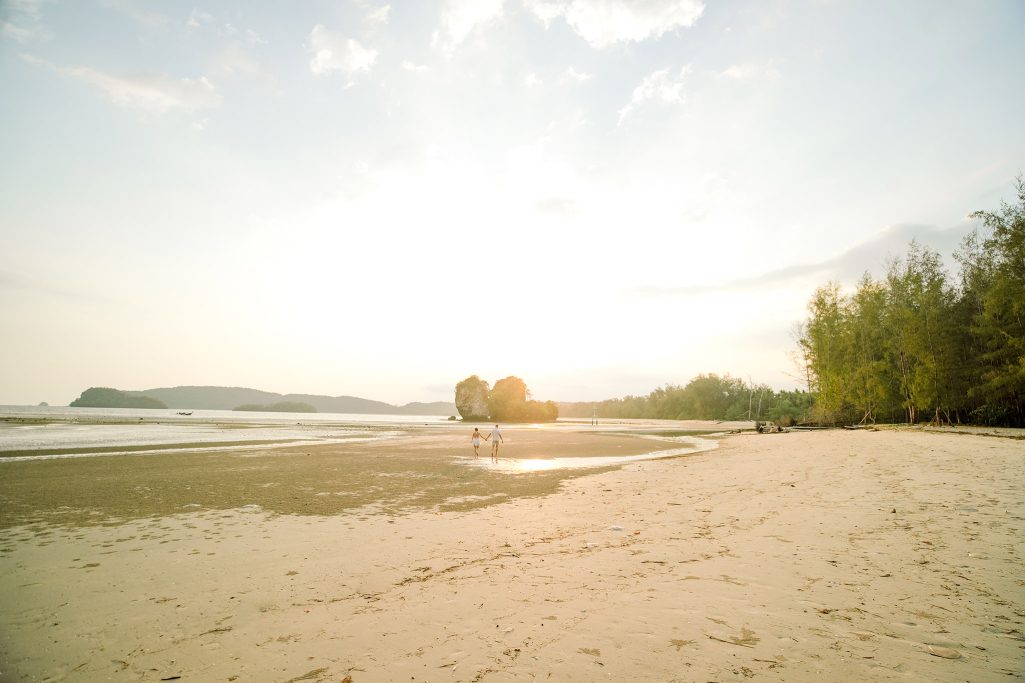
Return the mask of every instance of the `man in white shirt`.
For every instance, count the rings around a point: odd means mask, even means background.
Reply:
[[[487,438],[492,441],[492,456],[493,460],[497,461],[499,446],[500,442],[504,444],[504,439],[503,439],[498,425],[496,424]]]

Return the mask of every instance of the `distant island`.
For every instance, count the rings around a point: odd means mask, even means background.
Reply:
[[[233,410],[246,406],[260,406],[259,411],[276,404],[302,404],[306,407],[301,411],[290,410],[286,412],[310,412],[331,413],[447,416],[457,414],[454,402],[413,402],[398,406],[383,402],[350,396],[332,396],[297,394],[282,394],[241,387],[194,386],[180,386],[136,391],[127,391],[98,387],[90,388],[69,405],[74,407],[135,408],[154,408],[196,410]]]
[[[92,387],[83,392],[80,397],[70,403],[70,407],[128,408],[155,409],[167,409],[168,407],[165,403],[155,398],[133,392],[126,392],[111,388],[101,387]]]
[[[455,388],[455,406],[464,421],[476,421],[493,420],[505,422],[554,422],[558,419],[559,411],[558,405],[551,401],[543,402],[529,399],[530,393],[525,382],[516,376],[511,376],[498,380],[493,387],[476,375],[471,375],[457,384]]]
[[[284,401],[266,405],[256,404],[243,404],[232,409],[235,411],[270,412],[318,413],[318,409],[308,403]]]

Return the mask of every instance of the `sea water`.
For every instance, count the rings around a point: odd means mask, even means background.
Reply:
[[[13,461],[122,455],[149,455],[179,451],[208,451],[375,441],[397,438],[408,434],[413,427],[451,431],[467,429],[465,424],[440,416],[369,414],[252,412],[216,410],[192,410],[187,416],[174,409],[136,409],[0,406],[0,464]],[[502,458],[495,464],[485,455],[467,464],[500,471],[521,473],[566,468],[596,467],[696,453],[716,448],[717,441],[695,436],[677,436],[637,433],[637,437],[666,442],[674,448],[653,449],[652,453],[629,456],[598,453],[585,457]],[[532,425],[540,429],[585,429],[589,431],[629,432],[654,429],[680,429],[683,423],[657,420],[611,420],[595,427],[578,420],[568,420],[555,424]]]
[[[175,410],[0,406],[0,457],[3,461],[106,455],[132,453],[141,454],[174,450],[216,450],[230,448],[334,443],[386,439],[403,435],[402,427],[444,424],[447,418],[440,416],[350,414],[317,413],[312,414],[202,410],[192,410],[190,415],[181,415]]]

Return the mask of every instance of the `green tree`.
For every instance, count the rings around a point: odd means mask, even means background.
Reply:
[[[866,273],[859,282],[857,290],[851,298],[849,314],[851,353],[849,372],[849,398],[860,423],[875,423],[881,414],[890,413],[899,402],[897,379],[886,359],[886,346],[885,323],[887,312],[887,289],[883,283],[875,281]]]
[[[951,412],[957,401],[957,338],[951,325],[954,315],[951,305],[954,295],[938,253],[922,246],[913,241],[905,258],[891,264],[886,277],[890,295],[890,331],[893,337],[893,357],[897,360],[901,392],[909,422],[917,422],[922,410],[934,422],[950,422]]]
[[[521,378],[510,376],[495,382],[488,399],[488,406],[492,419],[503,421],[519,421],[528,419],[526,405],[528,394],[527,385]]]
[[[1002,203],[998,212],[978,211],[972,216],[981,219],[989,232],[979,247],[976,235],[974,245],[965,244],[962,266],[970,272],[961,280],[970,282],[970,294],[975,310],[973,330],[981,353],[974,396],[979,402],[978,415],[987,421],[1025,424],[1025,180],[1021,176],[1017,180],[1017,204]]]
[[[800,342],[806,354],[812,377],[811,386],[817,395],[816,408],[818,420],[833,423],[847,419],[853,412],[851,391],[852,381],[851,355],[852,349],[852,326],[850,322],[850,304],[843,295],[839,283],[831,282],[816,289],[808,306],[810,316],[804,328],[805,338]]]

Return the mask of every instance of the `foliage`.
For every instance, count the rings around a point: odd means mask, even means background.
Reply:
[[[350,396],[331,396],[304,394],[283,394],[240,387],[194,386],[178,386],[121,392],[129,396],[146,396],[156,400],[165,408],[184,409],[230,410],[244,404],[265,405],[282,402],[304,403],[314,407],[316,412],[327,413],[435,415],[443,416],[451,415],[456,408],[449,402],[436,402],[426,403],[416,402],[398,406],[382,402]]]
[[[474,374],[456,385],[456,406],[464,420],[472,420],[481,421],[489,418],[497,421],[508,422],[553,422],[557,420],[559,413],[558,405],[552,401],[542,402],[529,399],[530,395],[525,382],[518,377],[510,376],[500,380],[489,390],[488,383]]]
[[[703,374],[692,379],[686,386],[666,385],[642,397],[630,396],[598,402],[565,403],[560,405],[563,416],[590,417],[596,414],[599,418],[626,419],[666,419],[745,420],[770,419],[787,425],[804,421],[813,403],[813,395],[802,391],[787,391],[775,392],[766,385],[750,385],[729,375]]]
[[[1018,205],[1003,204],[999,212],[978,212],[972,215],[982,220],[987,234],[970,233],[955,256],[961,267],[958,279],[951,278],[943,269],[939,254],[912,241],[904,257],[890,262],[883,280],[875,281],[866,274],[850,294],[835,282],[819,287],[809,302],[809,319],[799,329],[798,348],[808,370],[809,388],[817,393],[816,416],[821,421],[835,423],[889,421],[1025,425],[1025,184],[1020,177],[1017,185]]]
[[[133,408],[152,409],[166,409],[167,407],[164,403],[151,397],[138,395],[106,387],[93,387],[84,391],[79,398],[70,403],[71,407]]]
[[[488,401],[489,413],[492,419],[503,421],[523,421],[526,417],[522,414],[526,411],[527,393],[527,386],[523,380],[513,375],[497,381],[489,394]]]
[[[310,404],[301,402],[284,401],[265,405],[257,404],[243,404],[232,409],[236,411],[273,412],[314,413],[318,412],[317,408]]]

